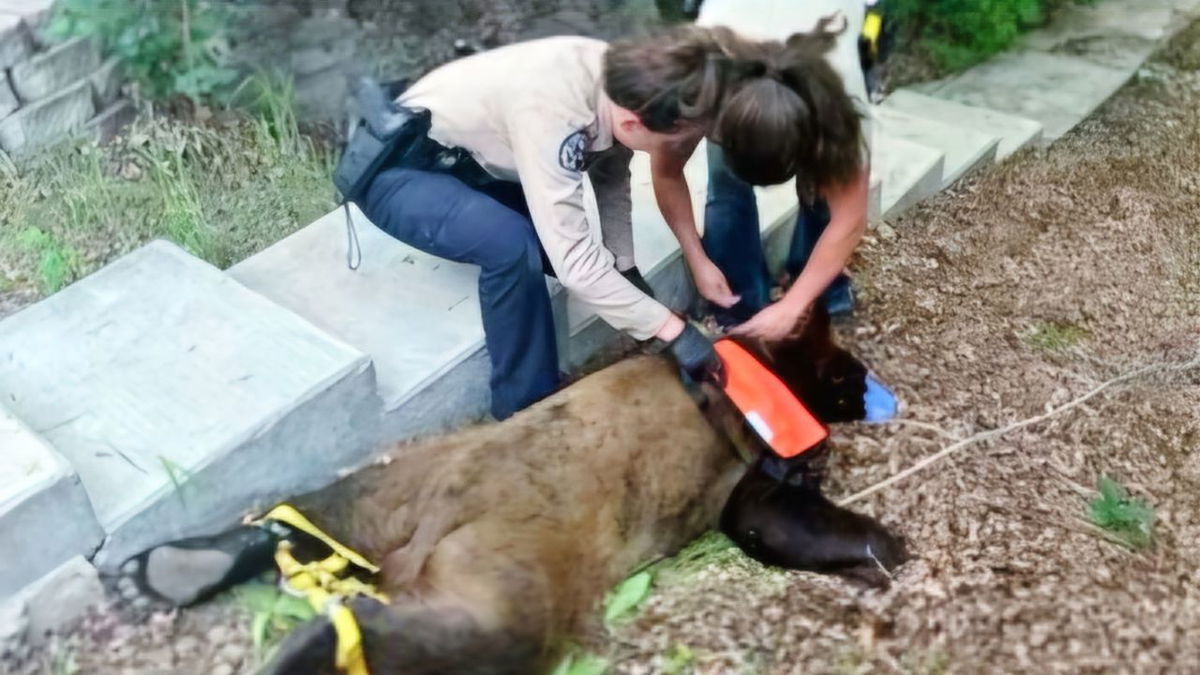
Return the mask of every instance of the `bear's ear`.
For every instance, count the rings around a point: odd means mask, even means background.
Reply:
[[[268,664],[258,671],[257,675],[294,675],[298,673],[309,675],[339,675],[335,662],[337,637],[333,624],[325,617],[321,616],[313,619],[302,625],[285,638]]]
[[[825,345],[832,343],[831,332],[831,323],[829,315],[822,302],[818,300],[813,304],[802,330],[802,338],[805,343],[813,345]]]

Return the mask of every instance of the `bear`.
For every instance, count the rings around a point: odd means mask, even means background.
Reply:
[[[820,448],[785,462],[775,461],[714,383],[686,386],[674,364],[664,355],[638,355],[595,372],[504,421],[481,424],[442,436],[393,445],[380,459],[325,488],[288,501],[326,533],[380,566],[375,582],[389,603],[358,595],[348,601],[360,625],[366,662],[376,674],[533,673],[548,670],[564,641],[586,629],[606,591],[646,561],[673,554],[694,537],[719,524],[749,555],[773,565],[846,574],[877,584],[869,570],[891,570],[904,560],[903,544],[877,522],[833,505],[820,494]],[[279,539],[292,541],[298,558],[316,559],[329,552],[320,541],[282,526],[245,525],[221,534],[162,544],[127,560],[116,583],[184,607],[271,568]],[[817,313],[795,334],[777,344],[745,343],[826,423],[863,418],[867,368],[830,340],[828,318]],[[335,673],[333,623],[318,616],[286,638],[262,673]]]

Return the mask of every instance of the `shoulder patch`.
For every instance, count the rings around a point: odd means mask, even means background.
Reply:
[[[583,171],[586,167],[587,150],[590,140],[586,130],[581,129],[567,136],[559,147],[559,164],[565,170],[577,172]]]

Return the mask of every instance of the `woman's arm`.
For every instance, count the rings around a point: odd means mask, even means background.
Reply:
[[[869,187],[869,167],[864,166],[857,176],[845,184],[828,187],[822,192],[830,210],[831,220],[819,239],[806,266],[782,299],[764,309],[732,332],[737,334],[771,340],[782,339],[794,330],[811,305],[844,268],[865,233],[867,222],[867,202]]]
[[[687,160],[695,149],[699,138],[683,144],[664,145],[651,153],[651,176],[657,203],[660,211],[679,243],[700,295],[722,307],[730,307],[740,299],[732,293],[724,276],[704,251],[696,225],[690,190],[683,169]]]

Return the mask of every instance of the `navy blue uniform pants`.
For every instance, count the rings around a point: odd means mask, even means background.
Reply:
[[[549,269],[518,183],[496,181],[474,188],[450,174],[407,168],[391,168],[380,173],[372,183],[361,206],[368,218],[388,234],[422,251],[454,261],[480,266],[479,291],[485,340],[492,367],[490,383],[492,398],[491,413],[501,420],[554,391],[559,381],[554,321],[545,276]]]
[[[759,225],[759,218],[753,187],[739,178],[727,167],[722,149],[712,142],[707,144],[709,177],[705,219],[705,230],[702,241],[706,253],[724,274],[734,294],[742,296],[740,302],[725,314],[730,322],[744,322],[769,303],[772,279],[767,267]],[[810,205],[801,204],[785,265],[788,274],[794,278],[802,270],[830,220],[830,211],[822,199]],[[840,274],[822,295],[822,301],[832,311],[849,303],[849,278]]]

